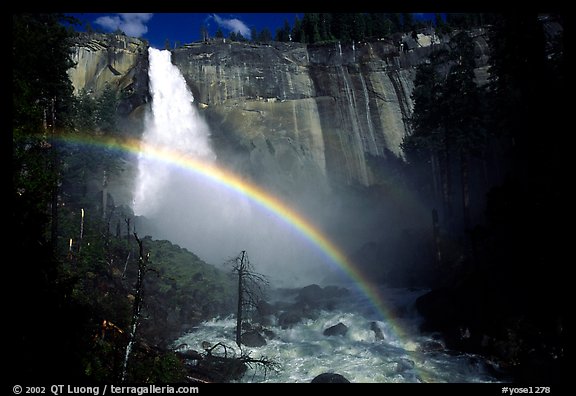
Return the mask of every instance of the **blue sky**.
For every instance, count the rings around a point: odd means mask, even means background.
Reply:
[[[220,13],[119,13],[115,14],[87,13],[68,14],[80,19],[81,23],[76,30],[84,30],[86,23],[90,23],[93,29],[108,32],[112,32],[120,29],[130,36],[147,39],[153,47],[164,48],[166,39],[170,39],[171,45],[178,41],[182,44],[198,41],[201,37],[200,30],[204,23],[212,37],[220,26],[226,37],[232,31],[239,32],[249,39],[251,29],[256,28],[258,32],[265,28],[269,29],[274,37],[277,28],[283,26],[286,19],[292,27],[296,15],[302,20],[303,13],[230,13],[218,12]]]
[[[67,14],[77,18],[81,23],[75,29],[83,31],[88,22],[94,30],[101,30],[105,32],[113,32],[119,29],[123,31],[129,36],[147,39],[151,46],[164,49],[167,38],[173,47],[176,42],[184,44],[196,41],[201,39],[201,26],[205,25],[208,29],[210,36],[214,36],[219,26],[227,37],[231,31],[242,33],[245,38],[250,38],[251,29],[255,28],[259,32],[268,27],[274,38],[277,28],[283,27],[286,19],[292,27],[296,16],[302,21],[304,13],[233,13],[220,12],[216,13],[72,13]],[[416,20],[427,17],[433,18],[434,14],[420,14],[414,14]]]

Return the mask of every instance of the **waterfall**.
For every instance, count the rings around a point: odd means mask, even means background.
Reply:
[[[146,125],[142,140],[145,145],[161,148],[177,148],[184,155],[189,155],[212,163],[216,158],[209,141],[210,134],[209,129],[205,122],[198,116],[197,111],[192,105],[194,98],[187,86],[184,78],[176,66],[171,63],[171,54],[168,50],[161,51],[150,47],[149,52],[149,67],[150,89],[152,97],[152,114],[146,117]],[[158,196],[170,182],[171,170],[170,165],[159,163],[141,154],[138,165],[139,170],[134,202],[134,211],[136,215],[150,215],[156,210],[159,203]]]
[[[150,235],[155,239],[166,239],[191,251],[210,264],[221,265],[244,250],[249,253],[257,271],[267,276],[274,281],[296,284],[318,280],[326,275],[325,261],[314,248],[288,225],[272,213],[266,211],[246,194],[239,193],[222,181],[218,183],[197,169],[183,165],[187,161],[169,160],[178,157],[217,167],[217,156],[211,144],[211,130],[194,104],[194,97],[179,69],[171,63],[171,52],[149,48],[149,80],[152,99],[150,112],[146,116],[134,196],[133,208],[135,215],[140,216],[139,232],[143,235]],[[157,155],[147,153],[147,147],[153,147],[154,151],[165,150],[170,153],[168,160],[159,160]]]

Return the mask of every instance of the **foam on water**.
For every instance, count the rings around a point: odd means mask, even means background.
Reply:
[[[498,382],[488,371],[488,364],[478,356],[440,351],[423,352],[420,347],[432,338],[413,333],[408,339],[398,340],[388,322],[376,321],[360,313],[336,311],[320,311],[316,319],[306,319],[290,328],[283,329],[276,324],[265,327],[274,332],[274,337],[267,339],[267,346],[251,348],[244,346],[242,352],[256,359],[265,357],[279,363],[281,367],[277,372],[269,371],[265,372],[256,365],[247,372],[240,382],[309,382],[318,375],[327,372],[334,372],[342,375],[350,381],[358,383],[477,382]],[[213,345],[218,342],[231,346],[240,354],[240,350],[234,345],[236,320],[232,317],[204,322],[194,331],[184,335],[176,341],[174,345],[187,344],[186,349],[202,350],[201,343],[205,340]],[[345,336],[324,336],[324,330],[341,322],[349,328]],[[370,326],[374,321],[382,332],[383,339],[377,339]]]

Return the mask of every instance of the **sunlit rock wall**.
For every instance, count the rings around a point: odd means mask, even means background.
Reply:
[[[274,43],[259,45],[221,40],[190,44],[173,51],[173,61],[183,73],[203,114],[212,128],[214,141],[222,148],[236,147],[245,153],[244,161],[234,158],[234,164],[258,179],[276,179],[265,181],[287,190],[307,188],[311,185],[329,192],[331,186],[360,184],[366,186],[378,183],[374,166],[381,166],[391,156],[402,159],[401,141],[409,129],[408,121],[413,107],[411,96],[416,66],[429,52],[435,37],[424,40],[426,46],[404,50],[392,40],[342,45],[338,43],[306,46],[298,43]]]
[[[447,37],[441,39],[430,30],[419,33],[414,39],[411,35],[397,35],[390,38],[344,45],[339,43],[312,45],[276,42],[267,44],[243,43],[220,39],[188,44],[173,50],[173,63],[181,70],[195,98],[195,104],[211,127],[212,139],[220,160],[237,171],[285,194],[310,190],[328,193],[335,187],[355,185],[371,186],[380,183],[381,168],[391,161],[403,160],[402,139],[410,131],[409,121],[413,108],[411,96],[416,68],[434,50],[446,44]],[[77,93],[82,89],[98,94],[109,84],[118,91],[122,99],[118,112],[141,116],[149,96],[147,82],[147,44],[143,41],[121,35],[96,35],[83,35],[74,49],[77,67],[70,70],[70,76]],[[487,79],[487,47],[484,30],[471,31],[476,43],[477,76],[480,83]]]
[[[72,83],[76,95],[83,91],[96,97],[100,95],[107,86],[116,91],[121,99],[118,113],[125,115],[132,113],[135,109],[145,103],[148,95],[147,59],[147,44],[142,40],[123,35],[91,33],[79,35],[76,40],[76,45],[72,47],[73,54],[72,58],[76,65],[67,72]]]

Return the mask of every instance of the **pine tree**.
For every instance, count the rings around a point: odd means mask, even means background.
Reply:
[[[305,40],[302,28],[302,24],[297,15],[295,19],[293,27],[291,33],[293,40],[293,41],[303,43],[305,42]]]
[[[445,105],[444,118],[447,139],[446,143],[450,149],[458,153],[460,160],[461,189],[464,229],[468,228],[470,224],[470,197],[468,164],[470,155],[479,156],[484,151],[485,137],[485,129],[479,89],[475,82],[474,70],[475,66],[474,55],[474,43],[466,31],[459,33],[451,39],[450,44],[452,46],[451,57],[454,64],[450,69],[444,88]]]
[[[66,299],[71,288],[60,279],[59,264],[55,258],[58,244],[57,232],[60,161],[51,137],[69,125],[72,105],[72,86],[66,71],[74,65],[71,52],[70,31],[61,24],[78,22],[61,14],[41,14],[23,13],[12,15],[12,172],[13,190],[11,206],[13,223],[10,229],[10,246],[24,265],[12,267],[12,279],[25,283],[26,287],[19,291],[15,290],[13,296],[18,300],[17,309],[9,314],[13,321],[14,334],[9,336],[14,343],[15,354],[10,359],[11,378],[18,379],[35,378],[39,381],[67,377],[71,379],[80,378],[83,374],[77,351],[82,342],[82,336],[77,331],[61,332],[61,328],[74,329],[84,319],[76,314]],[[65,355],[65,359],[54,365],[54,356]],[[36,354],[36,364],[30,365],[29,357]],[[30,344],[29,339],[36,339],[37,343]]]
[[[315,13],[305,13],[303,18],[302,25],[302,29],[306,39],[306,43],[315,43],[321,41],[320,30],[319,26],[320,24],[319,14]]]
[[[261,42],[266,43],[272,41],[272,36],[270,31],[268,28],[264,28],[259,34],[258,41]]]

